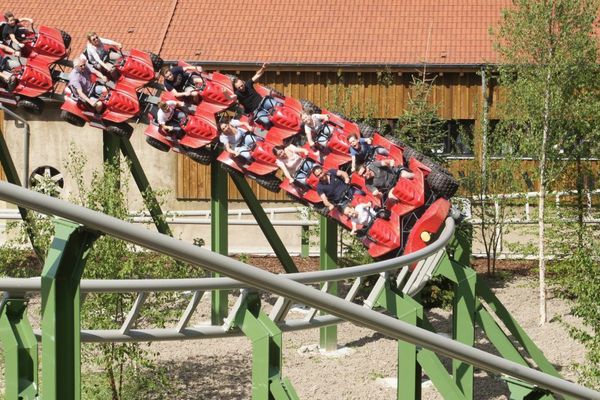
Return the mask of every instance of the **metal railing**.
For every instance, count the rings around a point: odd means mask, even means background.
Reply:
[[[0,199],[41,212],[57,216],[82,224],[88,229],[104,233],[172,257],[178,260],[229,276],[249,286],[264,290],[327,312],[334,316],[377,331],[391,337],[430,349],[436,353],[462,361],[492,372],[504,374],[532,383],[560,394],[588,399],[600,399],[600,393],[567,381],[440,336],[436,334],[331,295],[283,276],[278,276],[227,257],[216,254],[170,237],[165,236],[108,216],[56,199],[26,190],[8,183],[0,182]],[[395,259],[362,267],[367,275],[374,273],[386,263],[406,264],[431,255],[431,245],[420,251]],[[449,218],[446,222],[446,228],[453,232],[455,222]]]

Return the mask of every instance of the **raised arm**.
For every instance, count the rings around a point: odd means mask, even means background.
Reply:
[[[267,65],[265,62],[261,67],[255,74],[252,78],[251,78],[253,82],[256,82],[261,78],[265,71],[267,67]]]

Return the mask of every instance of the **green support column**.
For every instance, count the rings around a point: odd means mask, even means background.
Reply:
[[[213,160],[211,166],[211,251],[228,256],[228,189],[227,174],[225,170],[221,168],[218,161]],[[221,325],[228,312],[228,295],[227,291],[221,290],[215,290],[211,292],[211,321],[213,325]],[[212,277],[217,277],[220,275],[213,272]]]
[[[309,228],[311,228],[307,225],[303,225],[301,229],[301,257],[305,258],[309,257],[310,251],[310,232]]]
[[[269,399],[278,400],[295,400],[299,398],[288,378],[282,378],[282,332],[275,324],[261,309],[260,296],[256,293],[249,293],[235,316],[235,323],[252,342],[253,356],[252,379],[252,399],[257,400]]]
[[[320,218],[320,270],[327,270],[337,268],[337,225],[334,221],[322,216]],[[337,351],[337,325],[327,327],[320,328],[320,348],[326,351]],[[337,282],[329,282],[328,293],[337,295]]]
[[[0,339],[4,351],[5,361],[5,400],[33,400],[38,398],[38,347],[36,339],[26,314],[27,302],[22,296],[12,296],[8,293],[0,305]]]
[[[3,135],[0,135],[0,163],[8,182],[20,186],[22,186],[8,147]],[[26,232],[35,253],[40,261],[44,261],[44,252],[36,245],[35,238],[35,234],[30,223],[28,223],[33,217],[30,211],[22,207],[18,207],[18,209],[22,219],[25,223]],[[24,179],[29,179],[29,177],[24,177]]]
[[[119,157],[120,142],[120,138],[105,131],[103,131],[103,159],[104,163],[109,163],[113,165],[118,166],[120,160]]]
[[[146,207],[150,214],[158,231],[161,233],[172,236],[172,233],[161,208],[156,198],[139,160],[133,148],[129,139],[120,139],[120,145],[121,151],[124,157],[129,160],[131,173],[142,196]]]
[[[79,400],[81,396],[80,311],[80,294],[79,285],[87,257],[98,235],[66,220],[56,219],[55,224],[55,235],[48,253],[42,274],[42,357],[43,361],[42,374],[43,381],[42,396],[43,400]]]
[[[469,346],[474,346],[475,336],[476,294],[476,284],[477,280],[476,273],[470,266],[472,231],[471,225],[462,224],[448,246],[449,250],[440,263],[437,272],[454,282],[454,296],[452,317],[453,321],[453,339]],[[452,370],[455,383],[460,388],[466,400],[471,400],[473,396],[474,372],[473,366],[458,360],[452,360]]]
[[[287,273],[292,273],[299,272],[285,246],[265,213],[261,205],[244,176],[238,173],[231,173],[230,175],[234,183],[241,194],[247,205],[272,248]]]
[[[417,361],[418,349],[416,345],[406,342],[398,340],[397,388],[396,398],[399,400],[412,400],[421,398],[421,367]],[[403,294],[392,289],[389,279],[385,287],[376,303],[383,307],[400,320],[415,326],[420,326],[419,322],[423,317],[423,308],[419,303],[410,297]]]

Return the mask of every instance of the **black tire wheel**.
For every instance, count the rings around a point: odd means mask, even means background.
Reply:
[[[374,135],[377,131],[377,129],[363,122],[361,122],[356,125],[358,125],[361,136],[362,137],[366,138],[370,138],[374,136]]]
[[[164,63],[162,58],[158,55],[154,53],[151,52],[149,53],[153,68],[155,72],[159,72],[161,69]]]
[[[65,48],[65,49],[69,49],[71,42],[71,35],[66,32],[61,30],[62,31],[60,31]]]
[[[204,148],[192,149],[186,149],[186,154],[190,159],[203,165],[210,165],[213,159],[213,155],[209,148],[203,147]]]
[[[275,89],[271,87],[267,86],[262,86],[266,89],[270,91],[271,95],[277,95],[275,96],[285,97],[282,93]]]
[[[437,162],[436,162],[428,157],[421,155],[421,158],[418,160],[422,162],[422,163],[433,171],[437,171],[447,175],[452,176],[451,172]]]
[[[158,150],[163,152],[167,152],[172,148],[168,145],[152,137],[148,136],[146,138],[146,142],[151,146]]]
[[[282,182],[277,176],[273,175],[268,175],[264,176],[258,176],[254,177],[254,178],[258,184],[262,186],[268,190],[272,192],[277,193],[280,191],[280,186]]]
[[[131,136],[133,132],[133,128],[132,126],[126,123],[116,123],[114,124],[108,125],[105,130],[109,133],[118,137],[129,139]]]
[[[355,121],[353,119],[349,118],[343,114],[336,112],[331,112],[329,113],[345,120],[350,122],[355,123]]]
[[[43,101],[37,98],[22,98],[17,101],[17,106],[23,109],[27,112],[32,114],[39,115],[43,112],[44,105]]]
[[[82,127],[85,125],[86,121],[82,118],[78,116],[68,112],[69,111],[62,110],[61,113],[61,118],[67,122],[78,127]]]
[[[319,114],[322,112],[321,108],[317,106],[309,100],[301,99],[300,102],[302,106],[304,111],[309,114]]]
[[[437,168],[433,169],[432,170],[427,177],[426,180],[429,186],[434,193],[438,196],[443,197],[447,199],[451,198],[456,192],[459,186],[458,182],[452,176]]]

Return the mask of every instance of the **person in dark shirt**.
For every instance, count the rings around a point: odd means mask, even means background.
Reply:
[[[263,102],[263,97],[255,90],[254,85],[261,77],[266,69],[267,65],[265,62],[252,78],[245,82],[237,78],[233,80],[234,89],[238,101],[244,108],[244,112],[247,114],[253,114],[256,110],[255,120],[259,122],[266,127],[270,127],[269,115],[268,111],[272,109],[276,105],[281,102],[271,96],[266,96]]]
[[[372,138],[360,138],[354,133],[348,136],[349,149],[352,160],[351,172],[355,172],[357,165],[364,163],[373,153],[379,154],[384,156],[388,156],[389,152],[385,148],[378,146],[372,146],[373,141]]]
[[[361,165],[358,169],[358,174],[364,178],[366,187],[371,191],[374,196],[379,197],[383,197],[387,195],[389,199],[396,201],[398,200],[391,191],[395,185],[399,178],[413,179],[414,174],[401,166],[396,168],[394,159],[389,159],[387,160],[376,161],[366,165]]]
[[[175,96],[176,98],[191,97],[193,102],[198,103],[199,101],[199,92],[196,88],[204,82],[203,78],[197,74],[202,73],[202,68],[199,66],[176,66],[172,68],[167,67],[163,68],[162,72],[164,79],[164,83],[165,89]]]
[[[351,185],[349,175],[342,170],[330,169],[326,172],[321,166],[315,166],[312,172],[319,180],[317,187],[317,192],[324,204],[330,211],[334,209],[335,206],[339,206],[342,209],[351,202],[354,195],[359,194],[365,194],[361,190]]]
[[[17,19],[11,11],[8,11],[4,13],[5,24],[2,27],[2,41],[8,45],[11,45],[16,51],[24,47],[24,45],[21,41],[23,37],[27,32],[20,24],[23,22],[33,23],[33,20],[30,18],[23,18]]]

